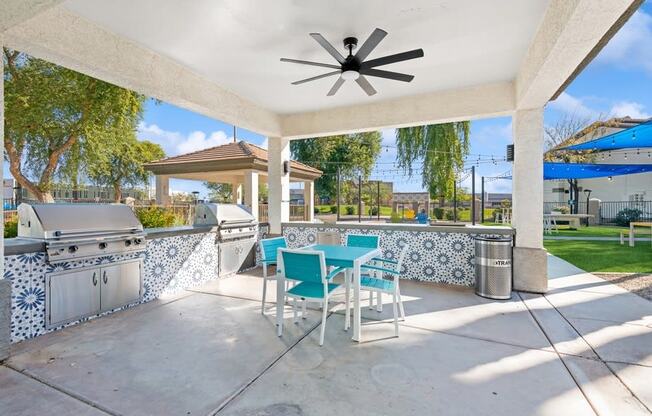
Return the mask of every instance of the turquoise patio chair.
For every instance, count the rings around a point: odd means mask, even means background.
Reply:
[[[293,298],[293,308],[294,322],[297,323],[297,298],[304,302],[309,301],[316,301],[322,304],[322,319],[319,346],[323,345],[329,298],[332,292],[341,285],[330,282],[334,277],[345,270],[344,268],[336,268],[328,274],[324,254],[320,251],[301,249],[294,249],[278,248],[278,268],[285,278],[294,280],[299,283],[286,291],[286,296]]]
[[[276,276],[268,276],[268,266],[272,265],[277,266],[277,250],[280,248],[287,248],[287,243],[285,237],[277,237],[275,238],[264,239],[260,241],[261,253],[261,260],[263,271],[263,283],[262,304],[261,313],[265,313],[265,305],[267,282],[269,280],[275,280]]]
[[[401,320],[405,320],[405,313],[401,298],[399,283],[402,265],[409,247],[406,243],[401,250],[398,260],[379,258],[372,259],[382,265],[380,266],[373,264],[361,265],[362,271],[372,271],[377,273],[376,276],[380,275],[380,277],[375,277],[368,274],[361,276],[361,281],[360,286],[362,290],[365,290],[391,294],[393,298],[393,309],[395,329],[395,334],[398,338],[398,317],[399,313],[398,309],[400,309]],[[391,280],[383,278],[386,276],[391,277]]]
[[[348,234],[346,240],[346,245],[353,247],[378,248],[380,247],[380,237],[375,235],[353,234]],[[382,312],[382,292],[378,291],[376,294],[377,304],[377,308],[378,312]],[[372,309],[373,308],[374,292],[369,292],[369,308]]]

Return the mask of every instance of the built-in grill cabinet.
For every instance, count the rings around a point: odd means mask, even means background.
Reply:
[[[194,225],[209,225],[214,226],[217,232],[216,241],[218,245],[219,269],[219,275],[224,276],[236,273],[243,268],[253,266],[251,259],[255,259],[253,253],[258,231],[258,223],[246,207],[234,204],[201,203],[196,206]]]
[[[120,204],[21,204],[18,208],[18,237],[41,241],[45,244],[46,261],[56,272],[46,274],[46,324],[48,328],[140,301],[142,293],[142,261],[140,257],[146,250],[146,241],[143,228],[130,207]],[[78,268],[80,259],[91,266]]]
[[[128,304],[140,302],[142,294],[142,260],[138,259],[119,263],[112,263],[101,266],[77,269],[47,274],[46,279],[46,328],[54,327],[89,316],[112,310]]]

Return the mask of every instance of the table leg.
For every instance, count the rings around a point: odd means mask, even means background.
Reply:
[[[354,300],[353,321],[353,335],[352,339],[358,342],[361,340],[360,333],[361,320],[360,301],[360,284],[361,264],[359,260],[354,260],[353,281],[353,296]]]
[[[285,293],[285,278],[283,274],[278,274],[277,272],[276,279],[277,283],[276,306],[276,316],[277,334],[279,337],[282,335],[283,327],[284,307]]]
[[[345,272],[345,326],[344,330],[348,330],[350,326],[350,309],[351,305],[350,298],[351,293],[350,289],[351,277],[351,273],[350,269],[346,269]]]
[[[634,233],[634,228],[632,224],[630,224],[629,241],[629,245],[630,247],[634,247],[635,246]]]

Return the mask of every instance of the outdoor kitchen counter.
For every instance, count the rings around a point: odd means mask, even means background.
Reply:
[[[407,244],[409,248],[405,261],[401,278],[466,286],[473,286],[475,281],[474,266],[475,259],[474,237],[478,235],[512,237],[516,231],[510,227],[464,226],[448,225],[394,224],[362,223],[338,223],[334,224],[299,222],[282,223],[282,233],[287,239],[289,247],[299,247],[317,243],[317,233],[326,232],[340,233],[341,244],[345,244],[347,234],[370,234],[380,236],[380,243],[384,258],[397,259],[402,247]]]

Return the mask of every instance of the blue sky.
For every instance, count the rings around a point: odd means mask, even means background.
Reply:
[[[593,119],[617,116],[652,117],[652,4],[649,0],[634,15],[591,64],[580,74],[557,100],[548,104],[545,111],[545,124],[552,124],[565,113],[575,114],[579,117]],[[227,143],[232,140],[232,126],[222,122],[164,103],[158,104],[148,101],[138,135],[140,139],[147,139],[161,144],[169,156]],[[471,154],[494,155],[498,158],[504,157],[506,145],[512,142],[510,117],[473,121],[471,127]],[[392,176],[398,191],[422,191],[420,177],[410,178],[398,174],[388,175],[386,172],[395,160],[395,150],[387,147],[381,154],[378,171],[372,177],[383,179]],[[511,166],[507,162],[481,163],[477,169],[478,175],[495,176],[509,170]],[[172,191],[199,191],[203,196],[207,192],[199,181],[172,180],[170,186]],[[237,137],[266,147],[266,137],[238,128]],[[489,192],[511,192],[511,181],[499,180],[486,184]],[[384,130],[382,143],[391,147],[394,143],[394,130]],[[6,163],[4,177],[10,177]],[[467,179],[462,186],[470,186]],[[476,155],[468,159],[477,159]]]

